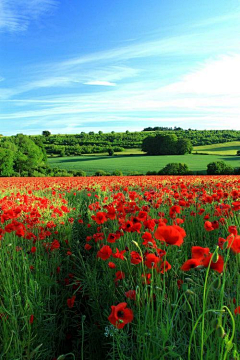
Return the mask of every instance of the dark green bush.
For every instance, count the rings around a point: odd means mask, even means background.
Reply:
[[[94,175],[97,176],[107,176],[108,173],[103,170],[97,170]]]
[[[158,175],[158,172],[156,171],[149,171],[145,174],[148,175]]]
[[[157,173],[160,175],[189,175],[190,173],[190,171],[187,164],[183,163],[169,163],[162,169]]]
[[[234,174],[234,169],[232,166],[228,165],[223,161],[216,161],[218,162],[213,162],[208,164],[207,167],[207,174],[210,175],[230,175]]]
[[[114,170],[112,174],[114,176],[123,176],[123,175],[122,171],[117,169],[118,170]]]
[[[109,156],[113,156],[114,154],[114,149],[112,148],[108,148],[108,151],[107,149]]]

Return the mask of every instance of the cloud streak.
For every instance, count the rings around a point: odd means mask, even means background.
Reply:
[[[84,83],[85,85],[89,85],[102,86],[116,86],[116,84],[108,81],[103,81],[96,80],[92,81],[89,81]]]
[[[188,127],[196,128],[196,122],[205,128],[223,128],[228,118],[227,127],[239,128],[240,118],[240,72],[239,68],[240,58],[240,43],[238,38],[225,33],[225,29],[216,34],[214,28],[210,31],[196,29],[190,33],[172,36],[115,47],[111,49],[73,57],[65,60],[30,66],[25,73],[27,77],[16,82],[14,78],[11,82],[15,86],[10,86],[6,78],[4,82],[5,87],[0,90],[0,101],[4,108],[0,116],[0,122],[26,123],[21,128],[26,128],[28,124],[40,128],[51,123],[56,129],[59,124],[59,132],[66,122],[72,132],[80,127],[100,127],[104,118],[109,122],[105,126],[109,128],[112,120],[112,129],[115,128],[115,122],[123,122],[127,128],[131,122],[135,128],[139,126],[141,118],[143,123],[173,123],[179,125],[184,124]],[[39,0],[45,7],[52,6],[55,2],[51,0]],[[212,24],[228,20],[224,17],[212,19]],[[25,19],[26,23],[41,13],[38,9],[38,14]],[[221,42],[212,40],[221,37]],[[37,5],[37,0],[31,3]],[[5,4],[11,1],[4,0]],[[95,124],[90,123],[94,119]]]
[[[0,32],[21,32],[27,30],[31,22],[46,14],[46,13],[55,8],[58,2],[57,0],[1,0],[0,5]]]

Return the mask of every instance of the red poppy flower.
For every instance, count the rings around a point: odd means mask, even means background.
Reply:
[[[142,244],[147,247],[154,247],[156,246],[156,242],[155,241],[152,237],[152,234],[148,232],[145,232],[142,236],[142,237],[144,240]]]
[[[133,230],[133,223],[131,221],[127,221],[124,226],[123,228],[125,230],[123,231],[130,232]]]
[[[224,261],[221,255],[218,255],[218,259],[217,262],[215,262],[211,261],[210,268],[220,273],[222,273],[224,265]],[[212,254],[211,254],[206,257],[206,258],[202,260],[202,264],[204,267],[208,267],[210,261],[212,257]]]
[[[181,286],[184,282],[182,279],[178,279],[177,282],[178,289],[180,290]]]
[[[185,271],[189,271],[189,270],[198,266],[202,263],[201,262],[199,259],[190,259],[188,260],[182,265],[181,270]]]
[[[107,238],[107,242],[111,243],[115,243],[117,237],[116,236],[114,233],[110,233]]]
[[[126,292],[125,291],[125,296],[130,299],[132,300],[136,300],[136,291],[134,290],[130,290]]]
[[[111,246],[105,245],[97,252],[97,257],[98,257],[105,261],[106,260],[110,257],[112,253],[112,249],[109,247]]]
[[[153,254],[147,254],[145,258],[145,265],[149,268],[156,268],[157,266],[157,264],[160,260],[160,258]]]
[[[167,261],[163,261],[163,263],[162,261],[160,265],[157,269],[158,274],[159,272],[163,274],[171,269],[171,264]]]
[[[151,280],[151,273],[146,273],[148,274],[142,274],[143,282],[143,284],[145,284],[149,285],[151,282],[150,278]]]
[[[235,253],[240,253],[240,235],[233,236],[235,235],[231,234],[227,237],[226,241],[227,239],[228,243],[228,248],[229,248]]]
[[[116,264],[112,262],[109,262],[108,265],[108,267],[112,269],[116,268]]]
[[[60,248],[60,242],[59,244],[58,240],[54,240],[51,244],[50,249],[52,252],[55,248],[56,249]]]
[[[69,308],[73,308],[76,297],[77,296],[72,296],[71,298],[67,299],[67,304]]]
[[[112,207],[108,207],[107,210],[108,210],[107,214],[107,217],[112,220],[114,220],[116,216],[116,212],[114,208],[115,207],[110,206]]]
[[[136,265],[142,262],[142,258],[138,252],[132,251],[131,254],[131,263],[135,265]]]
[[[124,260],[124,255],[126,251],[126,250],[119,251],[118,247],[117,249],[116,247],[116,252],[111,255],[115,258],[117,258],[123,260]]]
[[[235,226],[229,226],[228,229],[229,233],[235,235],[236,237],[237,233],[237,227]]]
[[[227,240],[223,238],[219,237],[218,242],[218,247],[219,245],[220,249],[223,249],[223,246],[224,244]]]
[[[115,275],[116,276],[114,281],[116,282],[125,278],[125,273],[121,271],[117,271]]]
[[[34,320],[34,315],[31,315],[29,321],[30,324],[32,324]]]
[[[238,306],[234,311],[235,316],[236,315],[239,314],[240,316],[240,306]]]
[[[171,226],[167,225],[162,225],[164,226],[159,226],[157,230],[156,230],[154,234],[155,238],[161,241],[163,241],[170,245],[172,245],[181,246],[183,242],[183,239],[185,235],[185,231],[178,226],[176,225]]]
[[[107,221],[107,214],[104,212],[98,212],[96,215],[94,220],[95,220],[97,224],[102,224]]]
[[[192,254],[192,258],[195,259],[199,259],[201,260],[208,255],[209,255],[210,251],[210,249],[209,248],[205,248],[198,246],[193,246],[191,250]]]
[[[214,229],[214,228],[211,222],[210,221],[206,221],[204,224],[204,227],[206,231],[213,231]]]
[[[139,221],[143,221],[146,220],[147,216],[147,212],[143,211],[139,211],[138,216],[139,217],[137,217]]]
[[[108,318],[108,319],[112,325],[113,324],[116,328],[121,329],[128,323],[132,322],[133,318],[134,317],[133,312],[131,309],[127,308],[127,303],[123,302],[124,303],[121,303],[116,306],[111,306],[111,313]]]
[[[213,255],[212,253],[211,255],[209,248],[204,248],[197,246],[193,246],[192,249],[192,258],[188,260],[182,265],[181,270],[185,271],[189,271],[191,269],[201,265],[205,267],[208,267],[210,261]],[[220,273],[223,271],[224,263],[224,261],[221,255],[218,255],[218,258],[217,262],[215,262],[211,261],[210,268]]]
[[[85,244],[84,248],[88,251],[93,247],[89,244]]]
[[[152,241],[152,234],[148,232],[145,232],[142,236],[142,237],[146,242],[151,241]]]

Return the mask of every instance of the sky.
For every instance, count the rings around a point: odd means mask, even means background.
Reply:
[[[139,131],[150,126],[179,126],[185,129],[240,129],[240,0],[84,0],[0,0],[0,134],[13,135],[18,133],[31,134],[41,134],[43,130],[48,130],[55,134],[66,133],[125,131]]]

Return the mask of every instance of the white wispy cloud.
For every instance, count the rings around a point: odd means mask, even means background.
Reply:
[[[58,0],[0,0],[0,32],[15,32],[24,31],[29,27],[30,22],[37,19],[51,10],[57,6]]]
[[[240,54],[236,54],[231,56],[221,56],[220,58],[213,60],[209,60],[200,65],[198,70],[191,72],[183,77],[181,81],[175,83],[168,86],[163,89],[164,92],[183,94],[195,94],[216,95],[224,95],[229,96],[240,95]]]
[[[186,126],[208,128],[239,128],[240,120],[240,42],[236,36],[231,37],[223,31],[218,33],[213,29],[210,34],[205,28],[202,32],[195,30],[189,34],[167,37],[150,41],[144,41],[114,48],[107,50],[74,57],[61,61],[28,67],[27,77],[15,85],[0,89],[0,98],[4,99],[1,103],[12,103],[0,116],[0,121],[6,121],[24,122],[26,127],[31,125],[40,127],[47,123],[60,132],[66,122],[70,133],[76,131],[82,127],[89,127],[97,129],[97,125],[91,125],[92,120],[101,127],[103,119],[110,123],[103,128],[115,128],[114,122],[123,122],[127,129],[129,123],[135,129],[139,126],[139,118],[148,123],[187,124]],[[212,19],[212,23],[227,20],[225,18]],[[96,90],[93,86],[90,93],[88,85],[97,85]]]
[[[230,56],[223,56],[214,60],[205,61],[194,70],[186,74],[177,82],[164,86],[156,86],[156,82],[137,81],[130,84],[120,84],[109,92],[104,90],[96,93],[86,93],[73,95],[69,94],[43,99],[37,99],[35,104],[33,99],[33,110],[14,111],[0,116],[0,120],[29,119],[36,123],[49,118],[52,124],[64,123],[66,116],[78,123],[75,127],[89,123],[89,119],[99,123],[104,119],[116,119],[116,116],[124,121],[127,115],[128,121],[137,125],[139,121],[138,116],[143,117],[154,123],[154,118],[159,122],[161,118],[169,122],[176,121],[192,123],[199,123],[207,128],[226,128],[226,118],[228,122],[227,127],[238,128],[240,121],[240,92],[237,85],[240,80],[240,73],[238,66],[240,59],[240,53]],[[167,113],[173,115],[166,118]],[[27,99],[25,105],[30,104]],[[41,107],[37,107],[40,102]]]
[[[42,89],[53,88],[57,89],[62,88],[75,88],[80,85],[90,85],[107,86],[111,87],[116,86],[115,81],[121,81],[125,79],[131,79],[137,77],[141,70],[122,65],[123,66],[108,66],[108,65],[99,67],[97,63],[90,68],[82,67],[78,69],[70,69],[65,72],[65,77],[60,74],[64,71],[46,71],[34,74],[29,73],[29,79],[28,83],[24,78],[24,83],[17,84],[14,88],[0,88],[0,100],[2,99],[6,100],[14,96],[38,89]]]
[[[109,82],[109,81],[93,80],[94,81],[90,81],[83,83],[86,85],[90,85],[105,86],[116,86],[116,83]]]
[[[211,26],[213,25],[227,23],[228,26],[236,20],[239,21],[240,19],[240,3],[237,8],[236,7],[235,12],[230,12],[227,14],[217,16],[208,18],[195,23],[190,25],[193,28],[198,28],[202,27]]]

